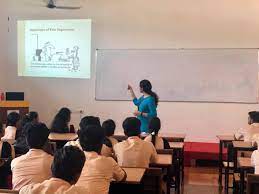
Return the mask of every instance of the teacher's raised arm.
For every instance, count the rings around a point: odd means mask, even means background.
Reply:
[[[140,91],[143,95],[139,98],[137,98],[131,85],[128,85],[128,90],[129,90],[132,97],[133,103],[138,107],[137,111],[134,112],[134,115],[138,117],[138,118],[141,122],[141,132],[144,133],[148,133],[149,131],[149,122],[152,118],[157,116],[157,107],[159,99],[157,94],[152,90],[152,85],[150,81],[146,80],[142,80],[139,85],[140,89]]]

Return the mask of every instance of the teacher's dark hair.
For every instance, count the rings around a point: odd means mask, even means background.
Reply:
[[[153,97],[155,101],[156,106],[158,105],[159,99],[158,95],[154,92],[152,90],[152,85],[150,81],[148,80],[142,80],[140,83],[140,89],[141,87],[143,91]]]

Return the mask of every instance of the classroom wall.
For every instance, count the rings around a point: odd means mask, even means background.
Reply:
[[[8,39],[8,66],[4,66],[4,74],[8,77],[6,85],[10,91],[25,91],[27,100],[31,102],[31,109],[39,111],[42,120],[48,123],[60,106],[69,106],[73,111],[84,110],[86,115],[99,115],[102,119],[111,118],[115,119],[119,129],[123,119],[134,111],[134,106],[129,102],[95,102],[95,70],[94,49],[99,48],[115,48],[120,49],[129,48],[242,48],[259,47],[259,4],[257,0],[246,1],[242,0],[198,0],[194,1],[186,0],[125,0],[121,1],[113,0],[90,0],[84,1],[84,8],[76,11],[52,10],[39,6],[40,1],[30,0],[9,0],[9,14],[11,18],[9,25],[11,30],[7,37],[4,33],[1,41]],[[27,78],[17,77],[15,20],[18,18],[31,19],[91,18],[93,22],[93,33],[92,48],[93,52],[92,63],[92,76],[91,80],[71,79],[37,78]],[[246,125],[247,111],[257,109],[259,105],[211,103],[166,103],[160,102],[158,111],[163,123],[163,130],[182,133],[186,133],[188,141],[216,141],[215,135],[222,133],[231,133],[236,129]],[[80,117],[79,113],[73,113],[73,121],[76,125]],[[0,59],[4,57],[4,53],[0,51]],[[0,76],[4,75],[1,70]],[[2,22],[2,11],[0,17]]]
[[[7,61],[7,36],[8,30],[6,26],[8,25],[7,16],[7,12],[4,8],[6,4],[6,2],[1,2],[0,11],[0,24],[1,28],[0,39],[0,92],[5,91],[6,87],[6,75],[5,70],[6,72],[8,62]]]

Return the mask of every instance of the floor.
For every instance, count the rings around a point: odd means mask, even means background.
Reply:
[[[185,180],[183,188],[181,194],[223,194],[224,192],[219,190],[218,183],[218,168],[210,167],[203,167],[187,168],[186,166],[185,171]],[[231,189],[228,194],[232,194]]]

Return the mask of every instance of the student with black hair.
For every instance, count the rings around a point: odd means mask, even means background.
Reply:
[[[29,112],[29,113],[23,116],[20,122],[19,128],[17,130],[17,135],[19,132],[18,138],[17,136],[16,141],[14,145],[15,149],[15,153],[19,155],[27,153],[29,151],[29,147],[26,140],[26,133],[25,128],[26,124],[31,123],[39,123],[39,116],[37,112]]]
[[[31,184],[24,187],[20,190],[20,194],[58,194],[90,194],[85,187],[75,186],[76,183],[81,174],[81,172],[85,162],[85,156],[83,152],[79,148],[72,146],[67,146],[61,149],[60,149],[55,153],[53,162],[51,168],[52,176],[49,180],[45,180],[44,182],[36,184]]]
[[[103,122],[102,127],[103,128],[105,132],[105,136],[104,143],[102,148],[101,155],[109,157],[113,157],[113,149],[114,145],[118,143],[118,140],[113,137],[116,126],[115,122],[112,120],[110,119]]]
[[[5,141],[14,141],[16,139],[16,135],[19,119],[20,121],[20,116],[19,114],[15,112],[12,112],[8,114],[7,118],[7,122],[6,126],[7,126],[5,129],[5,133],[3,137],[1,139]]]
[[[257,111],[252,111],[248,113],[248,124],[249,126],[244,129],[240,129],[236,134],[235,132],[235,138],[238,139],[244,138],[244,141],[253,141],[253,136],[257,134],[259,134],[259,112]]]
[[[108,194],[109,192],[110,182],[113,180],[118,181],[122,181],[126,179],[126,174],[124,170],[119,166],[113,158],[109,157],[102,156],[100,155],[105,135],[103,128],[99,126],[95,125],[91,125],[87,126],[82,126],[78,133],[79,137],[80,144],[84,151],[86,157],[86,161],[80,177],[76,185],[83,186],[88,188],[91,194]]]
[[[81,128],[91,125],[101,126],[100,120],[99,117],[91,116],[86,116],[82,118],[79,125],[80,129],[76,132],[78,133]],[[77,141],[70,141],[65,144],[65,146],[74,146],[79,147],[82,151],[82,148],[80,144],[79,139],[75,140]]]
[[[118,163],[120,166],[131,167],[141,167],[145,168],[149,167],[149,163],[154,162],[155,162],[157,157],[157,153],[155,148],[151,142],[147,142],[143,140],[139,137],[141,132],[140,129],[141,123],[137,118],[133,117],[129,117],[123,122],[123,126],[124,132],[128,139],[122,142],[118,143],[114,146],[114,151],[117,158]]]
[[[149,131],[150,135],[149,135],[143,140],[150,142],[154,145],[156,149],[170,149],[170,146],[167,140],[163,138],[158,136],[159,132],[161,128],[161,122],[159,118],[157,117],[155,117],[151,119],[149,123]]]
[[[61,108],[54,118],[54,120],[53,120],[50,128],[52,133],[69,133],[70,131],[69,123],[71,119],[71,113],[70,109],[63,107],[65,108]]]
[[[11,169],[13,173],[13,177],[12,181],[14,190],[20,190],[24,186],[33,183],[39,183],[50,178],[51,177],[51,173],[50,169],[52,161],[53,161],[53,157],[42,150],[48,139],[49,134],[49,130],[44,123],[30,123],[25,126],[26,134],[26,140],[28,144],[30,149],[26,154],[14,159],[11,164]]]

